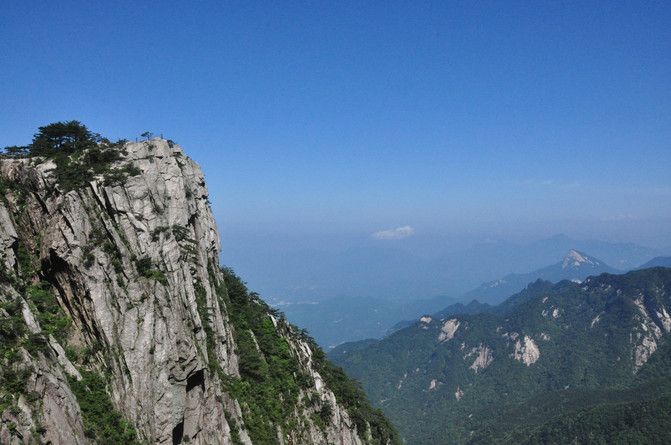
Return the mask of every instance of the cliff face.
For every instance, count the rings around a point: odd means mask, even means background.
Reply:
[[[103,441],[107,428],[143,443],[250,443],[254,442],[354,444],[390,442],[394,438],[359,413],[354,418],[320,373],[332,369],[313,357],[321,353],[245,288],[239,290],[234,304],[228,286],[242,284],[219,268],[219,240],[202,171],[173,143],[159,139],[117,147],[123,155],[84,186],[68,191],[60,182],[62,164],[43,158],[0,159],[0,184],[4,196],[0,202],[0,312],[4,359],[0,384],[0,443],[46,442],[75,444]],[[131,172],[120,180],[114,171]],[[103,425],[100,411],[111,417]],[[286,389],[276,382],[286,377]],[[276,413],[265,408],[277,403]]]

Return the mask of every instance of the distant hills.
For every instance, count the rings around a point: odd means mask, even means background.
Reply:
[[[510,274],[500,279],[487,282],[461,296],[458,300],[465,301],[476,300],[483,303],[496,304],[514,293],[518,292],[529,283],[539,279],[554,282],[564,280],[581,281],[588,276],[604,273],[616,273],[618,270],[593,257],[571,248],[560,262],[523,274]]]
[[[479,313],[421,317],[409,326],[381,340],[344,344],[332,350],[329,356],[353,377],[361,381],[373,403],[379,406],[399,428],[404,439],[410,445],[444,443],[549,443],[626,442],[634,438],[641,443],[668,443],[669,399],[671,392],[671,268],[650,268],[617,275],[607,273],[586,278],[580,283],[565,280],[555,284],[537,280],[496,308]],[[590,257],[577,252],[561,263],[563,268],[606,267]]]
[[[441,317],[457,313],[468,314],[482,313],[488,311],[508,297],[522,290],[530,283],[540,280],[555,283],[564,280],[579,282],[591,275],[597,275],[601,273],[615,273],[620,272],[597,259],[574,249],[570,249],[561,261],[525,274],[510,274],[502,278],[484,283],[458,298],[460,303],[452,304],[434,314],[435,317]],[[389,334],[413,324],[415,320],[406,320],[396,323],[388,332]],[[433,313],[427,309],[426,313]]]
[[[264,235],[228,236],[227,256],[222,259],[222,263],[232,266],[247,278],[249,285],[267,297],[271,305],[284,312],[290,321],[306,328],[319,344],[327,348],[346,342],[368,337],[380,338],[402,320],[414,319],[424,313],[434,313],[453,303],[468,304],[473,298],[483,302],[497,302],[521,289],[536,278],[523,276],[557,262],[571,249],[587,254],[615,270],[629,270],[668,252],[635,244],[576,239],[563,234],[526,243],[497,240],[455,239],[420,233],[407,239],[383,241],[372,239],[369,235],[326,237],[316,234],[303,234],[299,239],[269,233]],[[485,289],[482,285],[498,278],[508,280],[508,284],[497,289]],[[554,281],[560,278],[549,272],[542,278]],[[476,293],[463,296],[476,289]]]
[[[654,267],[671,267],[671,256],[660,256],[656,257],[639,267],[639,269],[642,269]]]
[[[400,240],[378,241],[365,234],[334,237],[306,234],[297,239],[275,234],[260,236],[227,235],[228,248],[222,262],[233,267],[246,277],[250,285],[260,293],[286,302],[317,301],[340,297],[377,298],[392,301],[425,299],[435,296],[457,297],[488,281],[514,273],[522,274],[556,262],[572,249],[589,254],[618,270],[630,270],[657,256],[671,254],[670,252],[629,243],[617,243],[585,239],[578,239],[563,235],[527,242],[512,242],[504,240],[444,239],[439,236],[417,232],[415,236]],[[435,310],[447,305],[445,300]]]
[[[621,272],[604,261],[571,247],[564,255],[560,261],[527,273],[509,274],[499,279],[488,281],[456,298],[445,296],[422,299],[393,300],[380,298],[362,297],[342,297],[302,302],[286,302],[278,306],[294,324],[306,327],[313,337],[324,347],[331,348],[345,342],[368,338],[380,338],[414,323],[414,319],[423,314],[436,313],[438,317],[454,313],[465,313],[470,314],[483,312],[500,303],[508,297],[524,289],[529,283],[541,280],[555,283],[564,280],[581,281],[591,275]],[[667,257],[657,257],[649,263],[657,262],[662,265]]]

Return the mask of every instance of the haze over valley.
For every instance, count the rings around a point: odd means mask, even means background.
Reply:
[[[527,243],[499,242],[476,243],[452,251],[447,243],[435,257],[420,256],[410,240],[396,240],[393,247],[384,248],[367,241],[354,238],[350,243],[361,242],[362,247],[343,250],[289,250],[274,250],[261,242],[259,249],[268,252],[247,262],[234,263],[237,270],[247,270],[251,286],[262,291],[272,305],[283,311],[290,321],[307,328],[323,347],[330,348],[343,342],[383,336],[399,321],[433,313],[451,304],[478,301],[482,303],[495,304],[524,288],[528,283],[540,278],[556,282],[562,279],[582,278],[599,273],[631,270],[658,256],[665,254],[669,249],[644,247],[636,244],[573,239],[565,235],[557,236]],[[598,252],[598,264],[578,270],[574,276],[562,267],[562,262],[575,247],[584,252]],[[253,270],[265,272],[258,277]]]

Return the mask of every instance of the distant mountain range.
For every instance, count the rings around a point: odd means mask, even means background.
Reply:
[[[599,259],[572,248],[558,262],[527,273],[509,274],[499,279],[486,282],[457,298],[442,296],[425,299],[391,300],[379,298],[353,297],[344,297],[304,302],[275,302],[276,306],[283,310],[289,320],[298,325],[306,327],[319,344],[327,348],[331,348],[345,342],[368,338],[380,338],[412,324],[419,315],[436,313],[438,317],[454,313],[466,313],[471,314],[487,311],[509,296],[521,291],[530,283],[540,279],[555,283],[563,280],[580,281],[591,275],[621,272]],[[652,260],[662,263],[666,257],[659,257]]]
[[[451,314],[440,317],[424,315],[409,326],[381,340],[344,344],[331,351],[330,358],[343,367],[349,375],[361,381],[372,402],[379,406],[399,428],[408,445],[444,443],[616,443],[669,443],[671,412],[671,269],[659,267],[633,271],[622,275],[604,274],[584,279],[581,283],[565,280],[555,284],[539,279],[497,307],[473,314]],[[572,251],[560,264],[563,269],[592,267],[599,269],[605,266],[592,258]]]
[[[468,314],[480,313],[495,309],[493,307],[510,296],[522,290],[530,283],[541,280],[555,283],[564,280],[579,282],[591,275],[597,275],[601,273],[617,273],[618,271],[599,260],[584,253],[571,248],[561,261],[525,274],[510,274],[502,278],[484,283],[478,287],[466,293],[457,299],[459,303],[452,304],[432,315],[437,318],[457,313]],[[397,323],[388,330],[387,335],[413,324],[415,320],[406,320]],[[434,312],[428,310],[432,306],[427,306],[427,315]]]
[[[570,249],[588,253],[618,270],[630,270],[657,256],[670,254],[670,252],[629,243],[615,243],[596,240],[584,240],[561,235],[526,243],[501,240],[488,240],[484,241],[453,239],[444,240],[438,236],[419,233],[413,237],[400,240],[375,241],[366,235],[333,238],[305,235],[300,238],[286,239],[279,235],[257,236],[227,236],[228,248],[222,262],[238,270],[259,293],[287,302],[316,301],[343,297],[378,298],[390,301],[403,301],[423,299],[435,296],[457,297],[488,281],[514,273],[522,274],[556,262]],[[448,305],[444,299],[435,309]]]
[[[554,282],[558,282],[564,280],[581,281],[588,276],[604,273],[617,273],[618,270],[593,257],[572,248],[560,262],[523,274],[510,274],[500,279],[487,282],[461,296],[459,300],[465,302],[476,300],[483,303],[492,304],[497,304],[512,294],[520,291],[529,283],[539,279]]]
[[[639,269],[642,269],[654,267],[671,267],[671,256],[660,256],[656,257],[639,267]]]

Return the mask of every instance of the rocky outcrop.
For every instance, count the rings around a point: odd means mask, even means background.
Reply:
[[[470,352],[464,357],[466,359],[474,355],[475,355],[475,359],[472,363],[469,368],[473,370],[475,374],[491,365],[494,360],[493,352],[488,346],[479,345],[478,347],[472,348]]]
[[[28,378],[20,394],[4,394],[0,443],[23,443],[29,438],[50,443],[87,443],[86,426],[72,385],[82,380],[81,369],[102,375],[112,405],[135,431],[139,441],[154,443],[253,443],[246,421],[248,405],[234,395],[235,382],[240,379],[238,348],[219,260],[220,241],[210,208],[204,177],[199,167],[171,142],[157,139],[123,146],[123,156],[112,165],[111,173],[132,167],[134,173],[122,181],[108,181],[109,172],[99,175],[85,187],[66,191],[56,179],[56,163],[35,158],[0,160],[0,177],[7,192],[0,204],[0,260],[4,276],[0,297],[5,305],[21,300],[29,286],[48,286],[70,328],[61,340],[48,336],[53,319],[42,316],[33,300],[22,302],[21,315],[30,335],[49,338],[43,346],[30,352],[25,340],[17,339],[15,368]],[[277,334],[285,338],[301,371],[313,383],[302,388],[289,423],[302,426],[293,430],[276,425],[278,443],[323,443],[362,444],[373,440],[370,431],[362,431],[313,367],[311,346],[297,337],[285,322],[272,319]],[[316,422],[316,407],[327,404],[332,408]],[[2,319],[15,320],[3,305]],[[49,327],[40,326],[40,319],[50,323]]]
[[[634,343],[633,354],[635,369],[637,370],[643,366],[655,352],[658,348],[658,342],[664,333],[662,329],[666,327],[664,314],[666,314],[666,309],[662,307],[662,312],[657,312],[657,321],[649,314],[645,304],[643,296],[640,296],[633,301],[639,313],[636,317],[640,324],[634,328],[630,336],[630,341]],[[663,326],[660,328],[657,323]]]
[[[525,335],[521,342],[518,338],[515,344],[514,351],[512,355],[514,359],[522,362],[527,366],[534,364],[540,357],[540,351],[537,345],[533,339],[529,336]]]
[[[439,342],[444,342],[452,339],[460,325],[459,319],[451,319],[444,322],[442,326],[439,334],[437,340]]]

